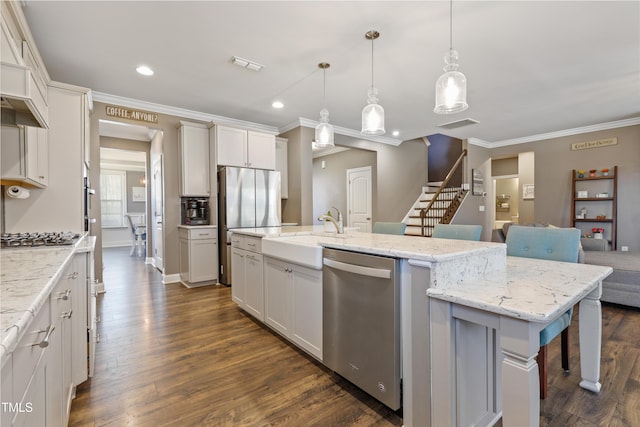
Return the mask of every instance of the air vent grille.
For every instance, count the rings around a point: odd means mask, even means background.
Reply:
[[[479,123],[477,120],[469,118],[465,118],[460,120],[437,125],[437,127],[448,129],[454,129],[462,127]]]

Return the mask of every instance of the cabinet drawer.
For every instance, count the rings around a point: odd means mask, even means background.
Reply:
[[[234,248],[245,249],[246,246],[245,241],[246,236],[240,235],[233,233],[231,239],[231,246]]]
[[[190,240],[209,239],[216,238],[217,234],[216,229],[212,228],[205,228],[201,229],[188,229]]]
[[[43,341],[47,334],[47,330],[53,326],[50,321],[50,309],[48,300],[41,308],[35,318],[27,328],[25,333],[19,341],[17,346],[13,353],[13,360],[14,400],[21,401],[29,381],[32,376],[34,371],[38,364],[40,358],[46,350],[46,346],[42,347],[38,344],[45,345]]]
[[[262,240],[263,239],[259,237],[255,237],[245,236],[245,242],[244,240],[245,245],[244,249],[245,249],[252,252],[258,253],[262,253],[261,246]]]

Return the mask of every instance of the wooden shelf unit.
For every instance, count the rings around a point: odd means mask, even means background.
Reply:
[[[618,167],[614,166],[610,171],[608,176],[604,176],[600,170],[596,176],[585,176],[579,179],[577,170],[572,170],[572,192],[571,215],[571,226],[578,228],[576,225],[589,223],[606,225],[605,232],[605,236],[609,234],[608,240],[611,245],[612,250],[617,250],[617,187]],[[582,203],[595,205],[595,203],[606,204],[607,208],[611,211],[611,216],[604,219],[597,219],[595,215],[581,219],[576,218],[578,211],[576,205]],[[594,181],[602,182],[609,181],[609,185],[601,185],[600,188],[606,187],[607,193],[612,196],[606,197],[577,197],[579,191],[585,191],[594,190]]]

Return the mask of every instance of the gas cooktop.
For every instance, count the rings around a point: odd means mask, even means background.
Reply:
[[[35,232],[31,233],[5,233],[0,236],[0,248],[25,247],[56,246],[75,244],[80,235],[72,232]]]

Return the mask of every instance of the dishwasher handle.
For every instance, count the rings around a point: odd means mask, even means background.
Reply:
[[[386,279],[391,279],[391,270],[387,269],[374,268],[341,262],[326,258],[323,258],[323,264],[328,267],[347,272],[371,277]]]

